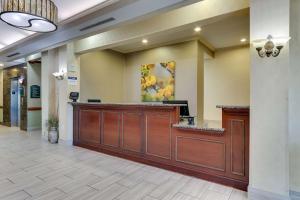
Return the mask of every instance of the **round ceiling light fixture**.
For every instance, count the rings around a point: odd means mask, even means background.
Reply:
[[[18,28],[29,31],[43,33],[56,31],[57,27],[58,15],[58,10],[55,4],[50,0],[1,0],[1,4],[0,19],[9,25]]]

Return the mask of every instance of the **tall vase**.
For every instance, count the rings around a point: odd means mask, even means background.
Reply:
[[[48,133],[48,140],[51,144],[55,144],[58,143],[58,131],[56,127],[51,127],[49,132]]]

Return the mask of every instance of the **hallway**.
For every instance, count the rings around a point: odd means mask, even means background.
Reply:
[[[76,199],[82,199],[86,200],[90,199],[105,200],[113,199],[126,200],[136,200],[140,199],[149,200],[166,200],[170,199],[175,200],[246,200],[246,193],[227,187],[202,180],[156,168],[114,157],[84,149],[62,144],[56,145],[52,145],[40,138],[40,132],[34,132],[28,133],[19,131],[15,128],[0,127],[0,199],[7,200],[22,200],[41,199],[45,200]]]

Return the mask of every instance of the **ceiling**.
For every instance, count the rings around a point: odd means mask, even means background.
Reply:
[[[122,26],[125,24],[133,23],[155,15],[199,2],[200,0],[161,0],[157,1],[143,0],[109,0],[105,1],[101,0],[56,0],[58,3],[60,13],[64,13],[60,17],[60,21],[58,29],[56,32],[44,34],[34,34],[30,36],[28,32],[12,28],[1,22],[0,23],[0,28],[6,32],[0,31],[0,38],[4,38],[3,43],[4,48],[0,49],[0,65],[2,62],[6,68],[13,65],[10,63],[17,59],[24,58],[30,55],[58,47],[68,43],[70,41],[86,37]],[[77,7],[76,5],[84,4],[84,6]],[[114,21],[106,21],[111,18]],[[95,6],[95,2],[99,3]],[[13,41],[9,43],[6,41]]]
[[[91,8],[93,8],[97,6],[100,6],[108,1],[112,1],[112,0],[84,0],[84,3],[82,3],[82,0],[53,0],[57,6],[59,10],[59,14],[58,18],[60,23],[70,18]],[[10,45],[14,44],[14,43],[34,34],[33,32],[26,31],[12,27],[0,20],[0,50]],[[120,0],[114,0],[112,2],[116,2]]]
[[[200,33],[195,33],[194,29],[197,25],[197,23],[189,24],[179,27],[153,34],[144,36],[148,40],[148,44],[146,45],[141,42],[141,38],[138,39],[128,40],[119,45],[110,49],[123,53],[129,53],[142,50],[153,48],[164,45],[177,43],[192,40],[198,39],[202,42],[212,50],[236,46],[248,44],[250,31],[249,16],[249,12],[242,12],[236,15],[232,15],[215,22],[201,26],[202,30]],[[241,38],[245,38],[248,40],[244,43],[241,43]]]
[[[82,0],[52,0],[56,5],[59,9],[58,20],[61,21],[65,20],[77,14],[94,7],[107,1],[109,0],[84,0],[84,4]]]

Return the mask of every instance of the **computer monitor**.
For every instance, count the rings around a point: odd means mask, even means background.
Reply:
[[[79,92],[71,92],[69,96],[69,99],[73,101],[73,102],[77,102],[77,101],[79,98]]]
[[[182,104],[182,106],[180,106],[180,116],[186,117],[190,116],[189,111],[188,101],[186,100],[171,100],[169,101],[163,101],[163,104],[174,104],[174,105],[178,104]]]
[[[99,99],[88,99],[88,103],[101,103],[101,100]]]

